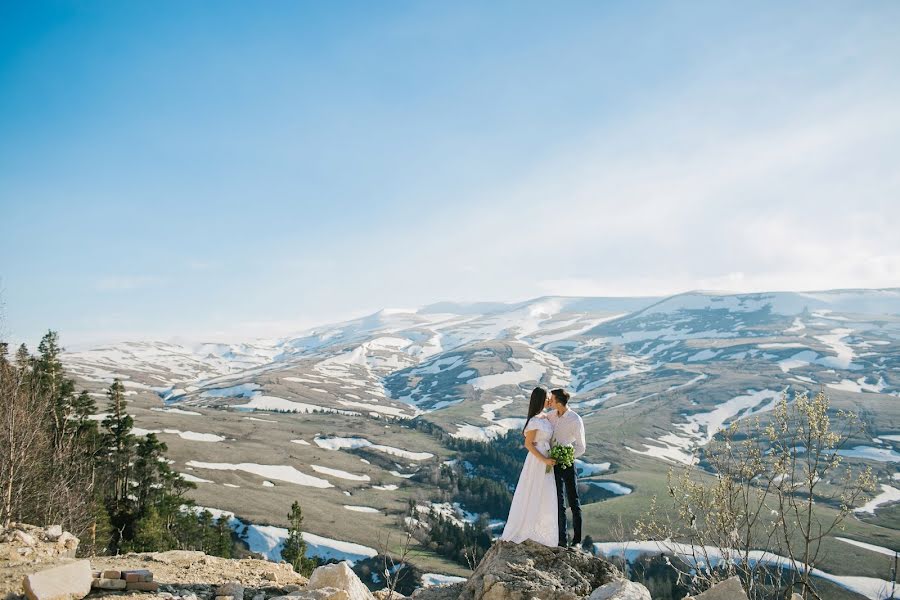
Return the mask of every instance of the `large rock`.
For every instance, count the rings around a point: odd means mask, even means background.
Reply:
[[[229,597],[235,600],[244,600],[244,588],[239,582],[228,582],[227,583],[219,585],[216,590],[216,597]]]
[[[79,544],[79,539],[69,532],[63,532],[56,540],[56,548],[59,555],[66,556],[70,558],[74,558]]]
[[[407,600],[407,596],[404,595],[396,591],[391,592],[390,588],[386,588],[372,592],[374,596],[376,600]]]
[[[348,595],[348,600],[374,600],[374,597],[354,572],[346,561],[319,567],[314,570],[307,586],[308,591],[331,587],[346,591]]]
[[[499,541],[494,544],[481,561],[473,574],[463,587],[459,600],[530,600],[537,597],[543,600],[580,600],[597,588],[622,577],[617,568],[607,561],[578,550],[544,546],[530,541],[521,544]]]
[[[465,583],[461,582],[452,584],[428,587],[426,588],[421,588],[415,591],[412,596],[413,600],[458,600],[462,593]]]
[[[305,589],[293,592],[285,596],[276,597],[270,600],[349,600],[350,597],[347,591],[332,587],[325,587],[316,589]]]
[[[724,581],[718,583],[709,589],[694,597],[688,596],[683,600],[749,600],[741,584],[739,577],[735,576]]]
[[[23,587],[28,600],[80,600],[90,593],[93,576],[90,564],[86,559],[42,571],[26,576],[23,582]]]
[[[606,584],[594,590],[587,600],[651,600],[651,596],[649,590],[644,586],[638,583],[623,579]]]
[[[60,538],[64,533],[61,525],[51,525],[46,528],[44,532],[45,538],[48,541],[52,541],[54,542]]]

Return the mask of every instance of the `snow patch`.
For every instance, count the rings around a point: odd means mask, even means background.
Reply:
[[[353,481],[370,481],[370,477],[367,475],[358,475],[341,470],[317,465],[311,465],[311,468],[318,473],[342,479]]]
[[[330,488],[334,486],[327,480],[304,474],[291,466],[279,465],[264,465],[253,463],[241,463],[237,464],[225,463],[210,463],[191,460],[187,462],[188,466],[204,469],[248,472],[265,478],[292,483],[303,486],[319,488]]]

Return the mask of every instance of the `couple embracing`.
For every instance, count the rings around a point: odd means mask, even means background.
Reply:
[[[572,512],[574,533],[571,546],[581,544],[582,528],[581,510],[577,490],[577,479],[574,465],[565,468],[549,456],[552,444],[573,446],[576,459],[585,453],[585,433],[582,418],[567,406],[570,396],[564,389],[554,389],[549,395],[544,388],[538,387],[532,392],[524,431],[524,444],[528,452],[515,492],[506,526],[500,539],[519,543],[530,540],[549,546],[568,546],[566,509],[563,500],[565,495]]]

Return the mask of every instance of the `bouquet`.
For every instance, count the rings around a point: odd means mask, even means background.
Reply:
[[[551,440],[551,448],[549,454],[549,458],[556,460],[556,465],[563,469],[571,467],[574,465],[574,447],[571,445],[561,445]],[[545,472],[548,473],[551,471],[552,467],[547,466]]]

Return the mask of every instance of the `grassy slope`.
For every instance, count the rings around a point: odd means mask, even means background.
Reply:
[[[286,512],[295,498],[303,505],[307,531],[380,549],[390,531],[390,545],[398,544],[402,537],[400,523],[409,497],[424,501],[438,497],[439,490],[392,476],[387,470],[408,471],[410,461],[400,460],[399,464],[363,464],[358,454],[290,443],[293,438],[311,441],[316,434],[366,437],[372,441],[411,450],[431,452],[443,460],[451,454],[432,437],[372,419],[325,414],[305,415],[255,414],[260,418],[275,420],[277,424],[246,420],[244,413],[199,409],[203,417],[172,415],[148,410],[161,405],[155,395],[142,392],[129,399],[139,427],[161,429],[168,427],[224,435],[235,440],[216,443],[190,442],[171,435],[160,436],[169,446],[176,470],[213,480],[215,484],[199,484],[193,496],[199,504],[229,510],[255,522],[286,526]],[[617,414],[606,412],[589,419],[588,461],[613,463],[614,472],[601,478],[619,481],[635,488],[633,494],[585,506],[588,533],[599,540],[614,540],[613,528],[620,516],[630,531],[636,518],[647,510],[651,496],[665,494],[666,463],[634,454],[622,448],[649,434],[669,430],[674,409],[665,407],[674,398],[654,398]],[[276,487],[262,487],[262,477],[242,472],[186,470],[183,462],[189,460],[212,462],[290,464],[304,472],[329,479],[337,487],[323,490],[275,481]],[[829,572],[887,578],[882,556],[835,541],[829,541],[820,565]],[[889,547],[900,547],[900,535],[896,530],[900,508],[881,510],[875,523],[850,519],[842,536]],[[415,548],[416,561],[424,570],[465,575],[466,569],[421,548]],[[474,399],[436,414],[442,422],[465,422],[480,414],[480,401]],[[308,467],[313,464],[369,475],[372,481],[360,483],[317,474]],[[371,506],[383,511],[379,514],[356,513],[342,509],[345,504]],[[400,486],[396,491],[371,490],[371,485],[390,483]],[[223,483],[241,485],[240,489],[226,488]]]
[[[665,505],[666,489],[666,467],[648,459],[641,468],[627,468],[603,478],[622,482],[634,488],[632,494],[597,503],[586,505],[583,510],[586,523],[585,531],[597,541],[619,541],[616,530],[618,519],[622,519],[626,532],[632,531],[634,522],[646,513],[650,506],[650,500],[655,495],[660,498],[660,504]],[[818,566],[827,572],[839,575],[855,575],[889,579],[891,559],[884,555],[849,545],[828,537],[823,543]],[[900,532],[851,517],[845,521],[845,529],[836,535],[887,547],[900,547]],[[823,517],[828,520],[835,513],[832,508],[819,507]]]

